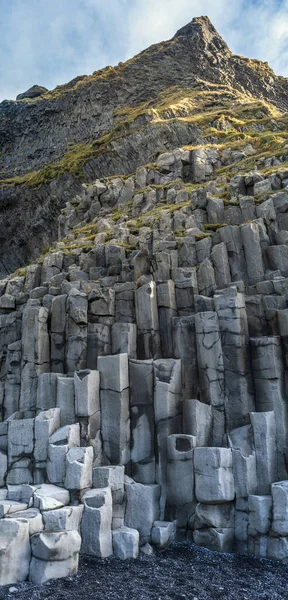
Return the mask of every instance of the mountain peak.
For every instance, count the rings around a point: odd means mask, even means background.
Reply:
[[[193,45],[197,38],[206,44],[204,46],[214,46],[218,51],[220,50],[225,52],[231,54],[229,47],[220,35],[210,20],[208,16],[202,16],[191,19],[193,20],[178,30],[175,35],[173,39],[182,37],[192,41],[193,39]]]

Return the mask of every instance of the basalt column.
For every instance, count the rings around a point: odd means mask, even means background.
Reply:
[[[85,369],[87,364],[87,320],[88,300],[86,294],[77,290],[76,288],[72,288],[67,299],[67,308],[68,316],[66,328],[66,366],[68,374],[73,375],[75,370]]]
[[[181,359],[183,399],[187,399],[196,398],[198,393],[198,377],[197,354],[195,328],[195,315],[189,315],[191,316],[173,318],[173,346],[174,358]]]
[[[254,410],[253,382],[251,372],[250,352],[248,326],[244,295],[233,291],[214,296],[215,307],[218,317],[222,343],[224,369],[225,383],[225,406],[226,426],[229,431],[233,429],[249,423],[249,412]]]
[[[128,354],[120,354],[112,356],[98,356],[98,369],[100,373],[100,391],[101,413],[101,426],[103,446],[103,452],[110,464],[118,465],[116,464],[124,465],[128,463],[130,459],[130,429],[129,406],[129,387],[128,358]]]
[[[21,384],[20,409],[25,417],[35,416],[37,396],[38,376],[42,373],[50,371],[49,352],[49,338],[47,324],[49,314],[48,309],[34,304],[32,300],[32,305],[28,303],[23,315],[22,336],[22,361]]]
[[[51,310],[51,332],[50,336],[51,350],[51,371],[54,373],[65,373],[65,352],[66,334],[65,336],[66,328],[66,309],[67,295],[60,295],[53,298]]]
[[[286,467],[288,456],[287,442],[288,424],[288,408],[285,394],[284,375],[284,368],[282,356],[282,347],[280,338],[276,336],[272,337],[251,338],[252,364],[255,389],[257,410],[261,412],[274,411],[276,425],[277,465],[278,480],[286,479],[287,475]]]
[[[135,294],[136,318],[138,334],[137,339],[137,355],[139,359],[159,358],[161,355],[161,351],[160,328],[159,322],[157,300],[156,283],[152,281],[140,287]]]
[[[195,314],[195,321],[197,352],[199,375],[199,384],[202,401],[212,405],[213,417],[213,425],[212,442],[214,446],[222,446],[224,437],[225,429],[224,399],[225,395],[224,382],[224,368],[222,346],[218,318],[216,312],[208,311]]]
[[[154,403],[156,430],[157,447],[156,460],[156,480],[161,486],[160,513],[160,519],[164,519],[166,499],[166,479],[167,457],[167,439],[169,435],[181,432],[182,405],[181,400],[181,361],[172,359],[162,359],[154,361]]]
[[[130,409],[131,431],[131,475],[134,480],[140,483],[147,484],[155,483],[155,455],[154,440],[155,430],[154,403],[154,396],[153,361],[149,360],[144,361],[130,360],[129,363],[130,387]]]
[[[169,436],[167,440],[167,514],[170,521],[176,520],[177,524],[177,529],[187,529],[189,520],[194,512],[196,503],[194,492],[194,459],[193,454],[197,439],[193,436],[181,434]]]

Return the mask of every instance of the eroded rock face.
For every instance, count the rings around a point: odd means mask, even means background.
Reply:
[[[58,240],[26,268],[0,280],[0,514],[1,546],[0,586],[28,578],[36,584],[77,572],[79,551],[103,558],[114,554],[122,559],[137,558],[140,547],[152,554],[151,544],[161,549],[174,540],[187,539],[216,551],[240,552],[287,561],[288,367],[288,206],[285,134],[276,156],[267,157],[267,146],[261,147],[261,132],[276,145],[286,127],[286,117],[258,98],[269,100],[268,75],[275,105],[280,107],[286,84],[262,65],[262,76],[245,77],[247,62],[234,57],[208,20],[202,17],[178,32],[173,41],[153,49],[165,60],[165,79],[160,66],[153,80],[149,68],[143,90],[142,73],[132,98],[144,100],[166,89],[167,77],[186,89],[160,107],[150,105],[125,124],[126,130],[84,166],[86,185],[68,175],[34,191],[11,187],[0,190],[8,214],[12,200],[17,240],[4,220],[1,225],[14,248],[8,255],[3,241],[3,272],[34,253],[58,235]],[[110,71],[97,78],[79,80],[49,99],[52,108],[62,110],[63,128],[55,134],[55,156],[61,155],[61,134],[74,122],[69,103],[73,92],[76,110],[90,89],[94,115],[86,114],[92,136],[104,133],[114,124],[115,90],[119,91],[117,109],[124,110],[127,88]],[[25,123],[27,108],[24,98],[16,107],[3,103],[0,110],[14,113],[11,128],[16,127],[19,110]],[[236,89],[215,94],[215,84],[220,83],[224,68]],[[148,59],[141,55],[121,69],[129,78]],[[48,101],[47,95],[28,106],[36,119]],[[257,99],[237,97],[239,85],[257,95]],[[222,141],[232,128],[234,142],[229,149]],[[233,122],[222,115],[233,100]],[[47,111],[38,140],[51,122]],[[200,68],[209,83],[196,85]],[[94,123],[96,90],[99,95],[99,115]],[[46,158],[35,152],[30,167]],[[190,51],[193,46],[198,61],[197,75]],[[25,229],[24,214],[29,216],[29,237]],[[13,168],[13,151],[5,160]],[[27,122],[30,144],[34,135]],[[211,122],[203,126],[212,109]]]

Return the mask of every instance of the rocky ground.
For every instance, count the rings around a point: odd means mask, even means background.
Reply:
[[[215,553],[188,543],[177,543],[162,551],[156,551],[153,557],[144,555],[134,561],[121,561],[113,557],[105,560],[89,557],[82,557],[79,571],[76,576],[56,581],[52,581],[43,586],[36,586],[29,583],[1,588],[0,599],[35,600],[51,599],[56,600],[91,600],[169,600],[288,600],[288,568],[283,564],[253,557]]]

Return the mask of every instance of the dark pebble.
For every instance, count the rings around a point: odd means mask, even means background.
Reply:
[[[1,588],[0,597],[4,600],[83,600],[162,600],[204,600],[288,600],[288,567],[280,563],[246,556],[213,553],[206,549],[197,547],[189,543],[177,543],[162,551],[156,551],[153,557],[142,555],[135,561],[122,562],[114,557],[103,560],[85,556],[81,558],[79,572],[75,576],[50,582],[43,586],[35,586],[28,582],[17,586],[17,593],[9,594],[9,587]]]

